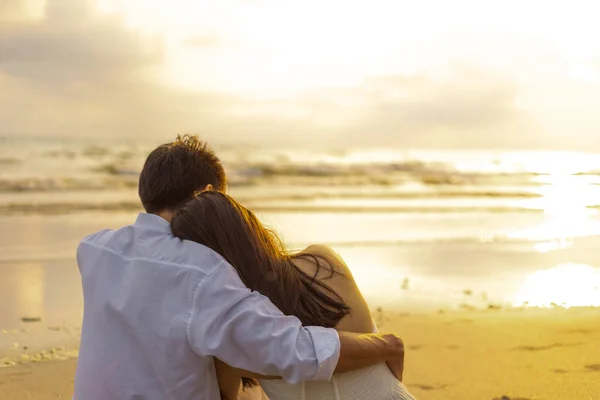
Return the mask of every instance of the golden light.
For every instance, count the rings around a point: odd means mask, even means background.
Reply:
[[[392,293],[396,291],[404,276],[398,269],[386,262],[383,257],[374,261],[373,256],[366,252],[358,253],[349,249],[339,249],[334,249],[345,261],[349,266],[355,279],[363,291],[371,293]]]
[[[30,22],[43,20],[45,16],[45,12],[46,0],[20,0],[22,1],[10,2],[9,0],[8,4],[2,6],[2,14],[3,22]]]
[[[566,263],[551,269],[537,271],[528,277],[515,298],[513,304],[517,306],[526,305],[532,307],[551,307],[555,306],[570,307],[600,306],[600,269],[584,264]]]
[[[558,152],[536,153],[518,152],[520,153],[509,153],[503,157],[503,162],[520,166],[523,171],[539,174],[532,179],[540,186],[529,189],[534,193],[539,194],[538,198],[515,201],[514,205],[525,209],[540,210],[546,215],[545,223],[530,229],[513,232],[510,236],[514,238],[522,238],[532,240],[552,241],[535,245],[536,250],[543,252],[560,249],[570,245],[567,239],[571,237],[582,236],[599,233],[597,223],[593,217],[599,213],[595,206],[600,205],[600,188],[597,176],[585,174],[592,172],[598,163],[598,156],[594,155],[572,152]]]
[[[600,49],[594,38],[600,33],[591,11],[578,16],[578,23],[570,23],[564,9],[540,1],[530,2],[507,1],[495,8],[474,0],[419,2],[408,3],[391,0],[375,0],[371,2],[258,0],[253,1],[157,0],[96,0],[100,12],[121,14],[129,27],[146,32],[158,32],[164,38],[165,78],[170,84],[190,90],[207,89],[257,96],[293,96],[304,90],[332,86],[358,85],[368,76],[426,73],[443,77],[449,70],[448,66],[461,63],[493,69],[509,67],[526,82],[532,81],[530,74],[539,75],[539,65],[518,61],[514,45],[517,41],[542,39],[552,44],[556,50],[573,61],[575,78],[594,79],[588,70],[583,71],[581,66]],[[189,39],[208,36],[215,45],[189,46]],[[556,30],[557,22],[570,29]],[[544,9],[543,18],[539,14],[540,7]],[[510,30],[504,23],[511,20]]]
[[[20,266],[17,285],[19,289],[17,292],[17,297],[15,306],[19,309],[19,313],[25,317],[43,317],[45,306],[45,290],[44,286],[45,274],[45,266],[41,264],[33,264],[25,265]]]
[[[565,238],[561,238],[554,240],[537,243],[533,246],[535,250],[541,253],[546,253],[552,251],[564,249],[573,246],[573,240]]]
[[[168,62],[168,79],[177,86],[183,88],[205,88],[210,85],[221,91],[232,92],[261,97],[293,96],[302,91],[327,86],[351,86],[359,84],[366,76],[406,72],[415,53],[407,52],[402,63],[398,63],[390,55],[389,51],[392,32],[401,37],[408,36],[412,24],[397,25],[390,31],[394,6],[388,13],[380,15],[378,22],[365,20],[365,15],[375,9],[368,10],[353,3],[325,2],[259,2],[255,4],[239,4],[226,12],[210,10],[221,23],[217,28],[205,30],[204,34],[219,36],[219,46],[191,48],[173,47]]]
[[[580,62],[575,64],[571,67],[570,74],[572,78],[588,83],[594,84],[596,85],[600,85],[600,74],[591,66],[585,64],[585,63]]]

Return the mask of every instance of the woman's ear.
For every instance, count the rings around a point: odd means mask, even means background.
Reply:
[[[213,190],[213,186],[212,184],[208,184],[204,189],[205,191],[212,190]]]

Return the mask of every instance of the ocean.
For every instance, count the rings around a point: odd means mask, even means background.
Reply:
[[[365,295],[374,308],[392,306],[410,311],[419,309],[484,308],[492,310],[524,306],[600,306],[600,271],[598,267],[600,224],[600,155],[566,152],[486,150],[426,150],[394,148],[356,148],[340,146],[336,149],[306,150],[291,148],[214,146],[229,175],[229,193],[258,214],[262,221],[280,233],[288,247],[296,250],[313,243],[331,244],[346,260]],[[114,228],[132,222],[141,208],[137,195],[137,179],[145,158],[157,142],[130,141],[0,138],[0,273],[3,277],[4,307],[0,306],[0,326],[15,326],[24,315],[47,314],[56,319],[77,321],[80,317],[81,299],[74,253],[78,240],[88,233],[107,227]]]

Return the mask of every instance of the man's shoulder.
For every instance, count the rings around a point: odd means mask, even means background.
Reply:
[[[165,249],[168,250],[162,254],[167,260],[184,265],[191,268],[198,268],[206,272],[213,269],[226,262],[224,258],[220,254],[201,244],[187,240],[182,240],[173,236],[169,236],[168,241],[165,242]]]
[[[98,242],[102,242],[109,239],[115,231],[116,230],[110,229],[104,229],[87,235],[80,241],[80,245],[88,243],[89,244],[93,244]]]
[[[161,234],[155,233],[147,237],[138,233],[131,224],[116,230],[106,229],[93,233],[83,238],[79,245],[79,249],[90,247],[100,251],[105,251],[116,254],[125,259],[142,261],[152,264],[167,265],[171,268],[181,268],[197,270],[206,274],[225,262],[222,256],[211,249],[196,242],[180,239],[170,234]]]

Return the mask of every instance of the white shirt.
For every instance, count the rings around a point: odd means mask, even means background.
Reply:
[[[181,240],[173,236],[167,221],[156,215],[141,213],[134,224],[115,230],[104,230],[86,237],[78,246],[77,257],[83,285],[84,310],[79,357],[75,381],[75,400],[143,399],[150,400],[220,399],[213,361],[214,356],[235,367],[253,371],[260,374],[281,376],[290,383],[312,380],[330,380],[339,357],[340,342],[336,330],[317,327],[303,327],[297,318],[283,315],[267,298],[245,287],[233,267],[215,252],[197,243]]]

